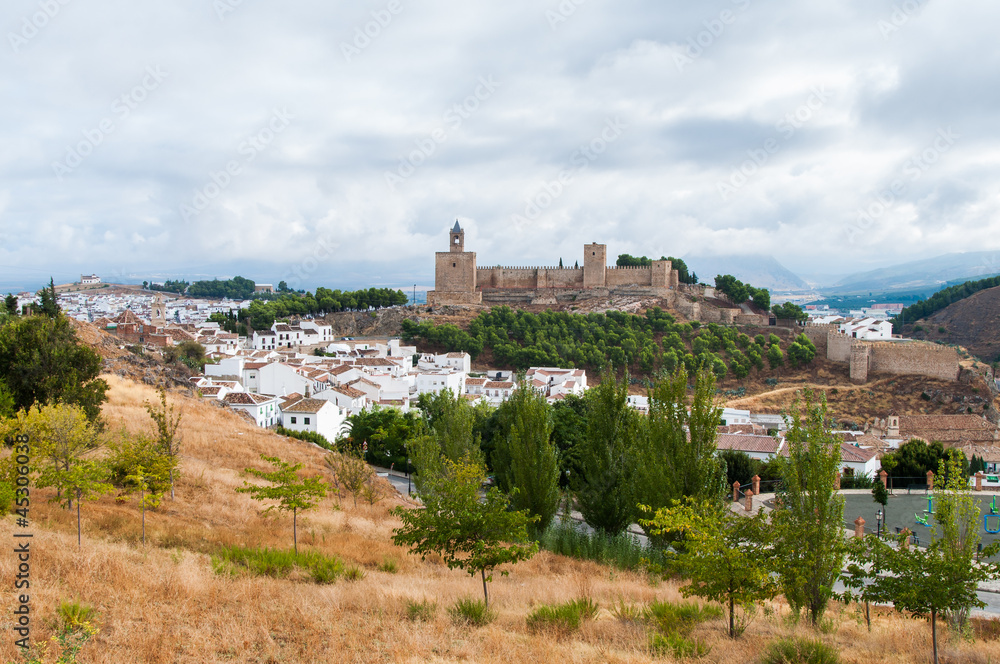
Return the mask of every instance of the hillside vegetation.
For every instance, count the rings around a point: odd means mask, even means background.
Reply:
[[[926,313],[918,320],[907,315],[907,331],[915,338],[961,345],[983,362],[992,363],[1000,360],[1000,288],[1000,277],[971,283],[976,284],[997,281],[993,286],[969,292],[964,288],[962,297]]]
[[[349,496],[328,499],[300,520],[300,548],[338,557],[347,566],[359,566],[365,574],[323,585],[303,579],[221,574],[213,570],[212,554],[225,547],[254,546],[289,549],[292,520],[261,515],[261,507],[234,489],[242,484],[244,467],[262,467],[258,455],[266,452],[305,464],[307,473],[325,473],[320,449],[252,427],[229,412],[174,393],[169,396],[183,414],[181,472],[176,499],[147,514],[147,547],[139,543],[139,510],[135,502],[117,503],[112,496],[85,505],[83,546],[77,549],[74,515],[46,502],[46,491],[32,492],[33,538],[32,576],[33,640],[42,640],[53,634],[58,603],[72,599],[94,606],[97,634],[80,652],[79,661],[106,664],[189,662],[448,662],[459,661],[550,662],[631,662],[672,661],[670,654],[654,655],[637,613],[655,601],[680,601],[675,583],[651,583],[646,576],[542,552],[492,583],[496,619],[484,628],[454,623],[446,609],[460,599],[476,596],[478,581],[433,559],[423,562],[390,543],[390,531],[400,523],[387,511],[402,500],[397,497],[355,507]],[[724,620],[710,617],[691,632],[710,652],[702,661],[756,662],[774,640],[792,635],[822,640],[840,652],[841,662],[899,664],[926,660],[931,635],[925,623],[876,612],[870,634],[854,608],[833,608],[831,626],[821,633],[789,622],[786,604],[773,601],[739,641],[726,638]],[[139,431],[149,426],[142,402],[157,399],[151,388],[108,376],[110,401],[103,409],[109,424]],[[527,620],[542,604],[559,605],[589,597],[597,612],[574,630]],[[948,660],[986,664],[989,645],[982,641],[953,640],[943,650]],[[1,661],[19,661],[10,637],[0,642]],[[14,557],[0,557],[0,569],[7,579],[14,575]],[[3,537],[10,541],[14,524],[9,517],[2,522]]]

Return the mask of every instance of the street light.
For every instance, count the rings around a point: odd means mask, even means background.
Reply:
[[[876,517],[877,521],[877,537],[881,538],[880,537],[881,527],[883,516],[883,512],[881,508],[877,511]]]

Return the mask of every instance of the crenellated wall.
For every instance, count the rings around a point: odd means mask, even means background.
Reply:
[[[631,285],[652,286],[653,280],[653,272],[651,267],[619,267],[613,266],[607,268],[605,274],[605,285],[609,287]]]

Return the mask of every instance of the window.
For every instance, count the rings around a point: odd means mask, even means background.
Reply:
[[[457,263],[453,262],[453,268],[457,267]]]
[[[296,417],[294,416],[293,415],[290,419],[290,420],[292,424],[296,424]]]
[[[309,425],[310,423],[310,418],[306,417],[305,419],[304,417],[304,423],[305,425]]]

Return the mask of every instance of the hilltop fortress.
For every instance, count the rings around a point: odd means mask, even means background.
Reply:
[[[714,296],[714,289],[702,286],[690,287],[679,283],[678,274],[667,260],[653,261],[650,267],[607,267],[607,246],[595,243],[584,245],[583,267],[477,267],[475,252],[465,251],[465,233],[457,221],[449,234],[449,251],[435,253],[435,290],[428,292],[428,304],[555,304],[583,298],[596,298],[620,295],[663,298],[671,301],[682,286],[704,296]]]

